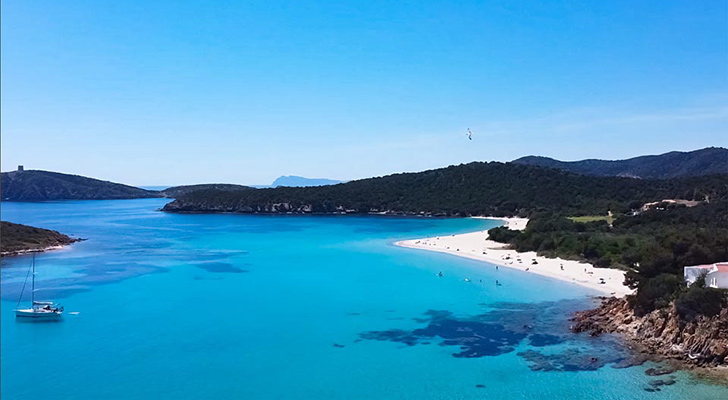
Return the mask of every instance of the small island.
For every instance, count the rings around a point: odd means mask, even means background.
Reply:
[[[1,236],[0,243],[0,253],[3,257],[35,252],[41,252],[60,248],[85,239],[74,238],[56,231],[19,224],[5,221],[0,221]]]

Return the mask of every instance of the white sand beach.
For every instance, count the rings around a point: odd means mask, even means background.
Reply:
[[[604,268],[597,268],[588,263],[561,259],[537,256],[535,252],[527,252],[521,253],[505,248],[504,244],[488,240],[488,234],[485,230],[465,234],[433,237],[395,242],[397,246],[441,252],[486,262],[500,266],[514,269],[558,279],[594,289],[608,295],[620,297],[630,294],[632,290],[623,284],[625,272],[619,270]],[[525,229],[528,219],[524,218],[490,218],[504,221],[506,227],[519,230]]]

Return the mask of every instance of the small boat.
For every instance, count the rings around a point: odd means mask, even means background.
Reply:
[[[23,295],[28,279],[28,275],[32,275],[31,296],[31,307],[26,309],[15,308],[15,312],[16,318],[22,318],[30,320],[47,321],[60,320],[64,311],[63,307],[53,302],[47,301],[35,301],[35,255],[33,255],[32,263],[20,294],[18,301],[17,307],[19,307],[22,300]]]

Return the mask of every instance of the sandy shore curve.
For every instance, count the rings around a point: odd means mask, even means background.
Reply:
[[[432,237],[400,241],[393,243],[398,246],[409,248],[441,252],[485,262],[508,268],[520,270],[526,273],[532,273],[568,282],[593,289],[606,295],[622,297],[634,291],[623,284],[625,272],[621,270],[595,267],[591,264],[583,262],[538,256],[535,252],[518,252],[506,248],[504,244],[489,240],[487,230],[456,235]],[[504,226],[516,230],[523,230],[528,222],[527,218],[486,218],[505,222]]]

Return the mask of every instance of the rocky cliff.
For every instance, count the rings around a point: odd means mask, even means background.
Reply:
[[[728,308],[724,307],[720,313],[712,317],[699,316],[692,321],[687,321],[680,319],[674,306],[668,309],[656,310],[641,317],[637,316],[624,298],[610,298],[604,300],[599,308],[577,313],[573,320],[572,330],[576,332],[588,332],[592,335],[598,335],[605,332],[621,334],[641,347],[645,352],[684,362],[690,365],[703,366],[728,366]]]

